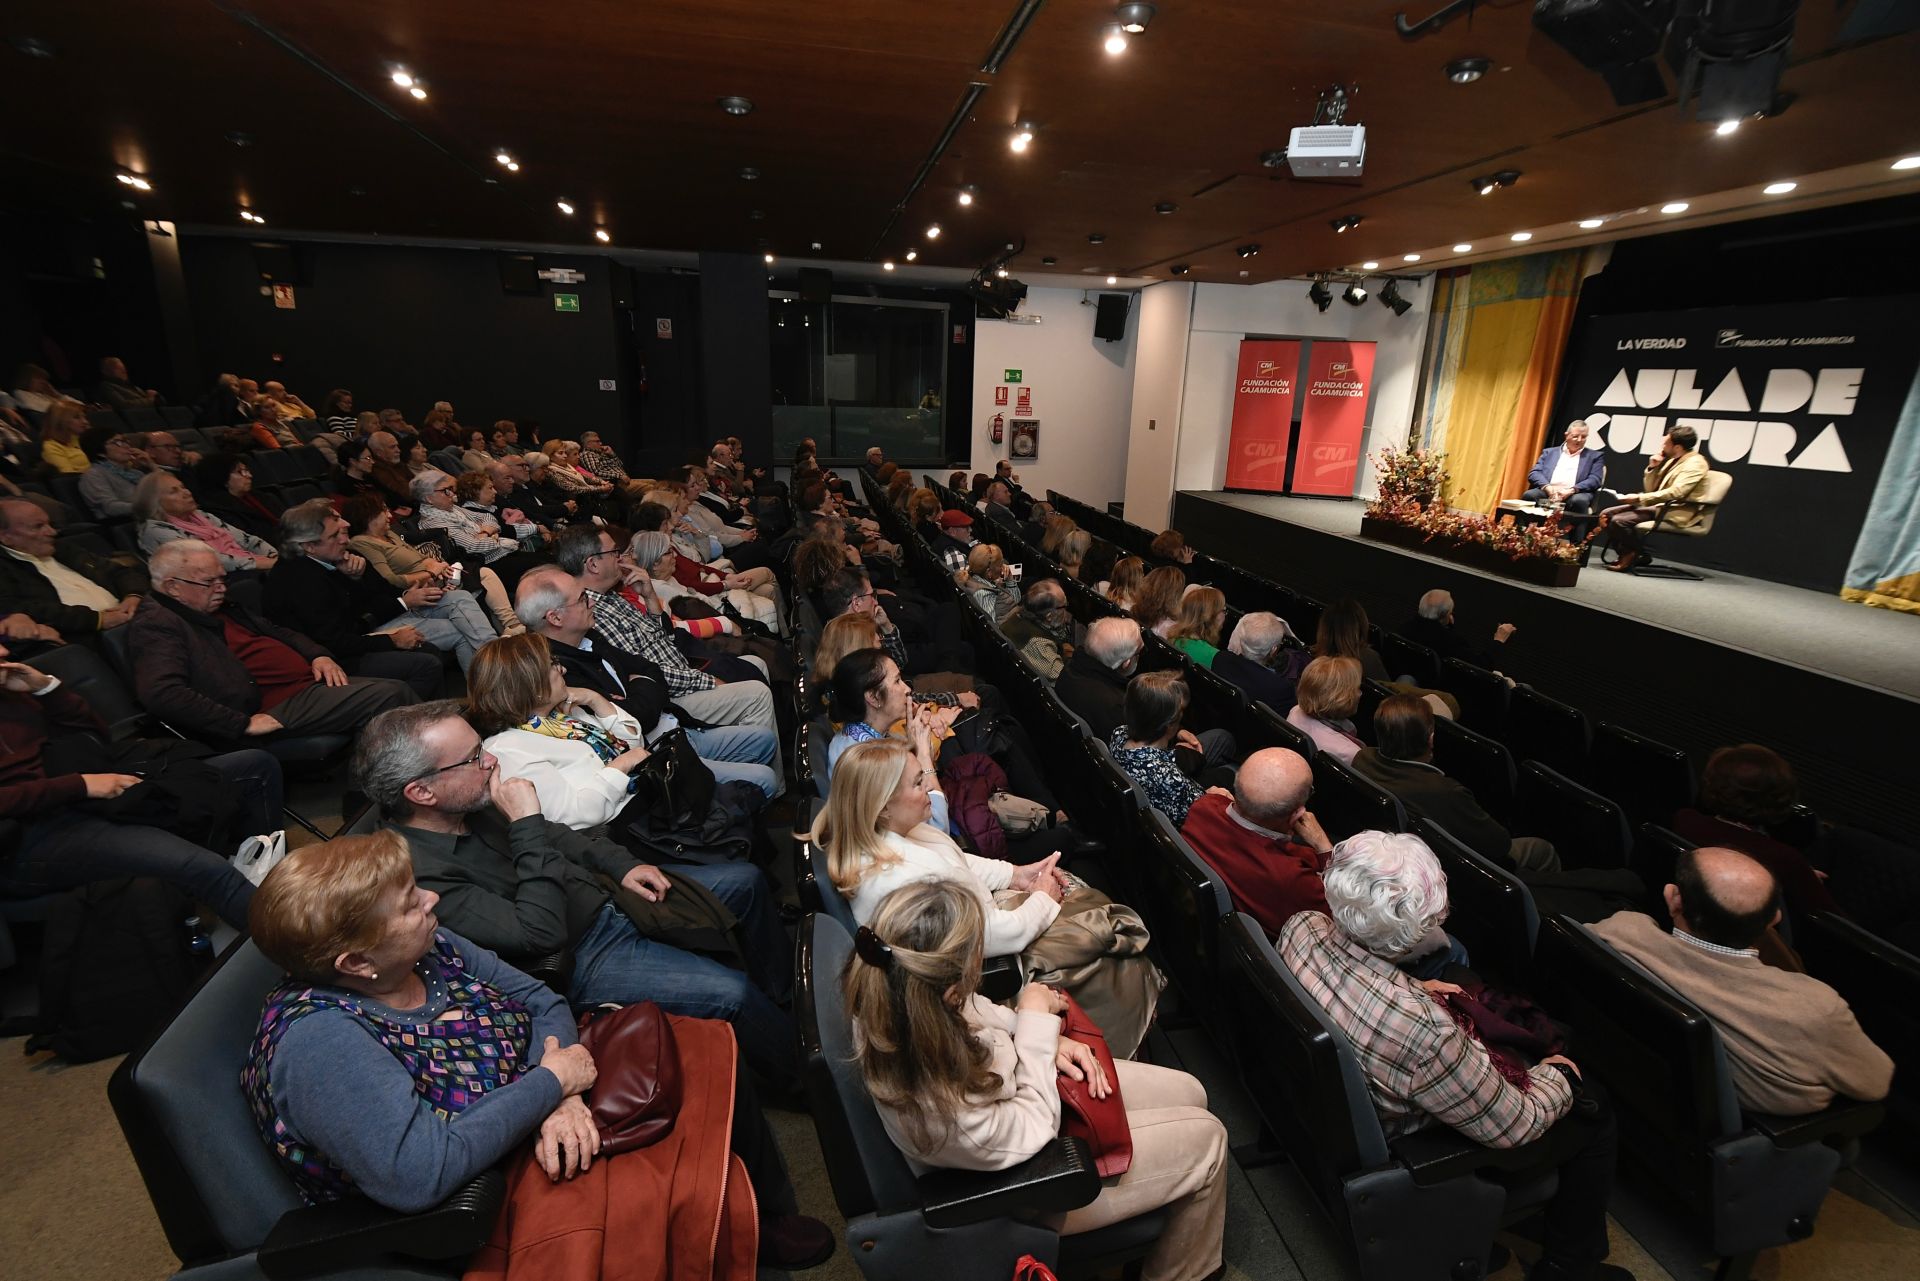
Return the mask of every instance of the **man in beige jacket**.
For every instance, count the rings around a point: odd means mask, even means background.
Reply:
[[[1705,847],[1684,854],[1664,894],[1673,929],[1669,934],[1644,913],[1621,912],[1592,927],[1609,944],[1698,1007],[1714,1023],[1724,1043],[1737,1096],[1744,1109],[1776,1115],[1804,1115],[1829,1107],[1837,1096],[1873,1102],[1889,1092],[1894,1064],[1864,1033],[1839,993],[1810,975],[1773,968],[1761,962],[1755,946],[1764,930],[1781,919],[1779,890],[1767,868],[1746,855],[1727,848]]]
[[[1643,477],[1644,492],[1618,495],[1618,502],[1599,514],[1620,554],[1610,570],[1625,572],[1642,558],[1640,524],[1655,520],[1663,504],[1672,503],[1665,516],[1666,525],[1682,528],[1692,524],[1699,516],[1697,501],[1704,493],[1711,467],[1704,455],[1698,449],[1698,433],[1685,425],[1673,427],[1663,441],[1661,451],[1650,460]]]

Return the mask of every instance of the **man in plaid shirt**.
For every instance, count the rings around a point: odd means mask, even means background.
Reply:
[[[1348,1040],[1364,1074],[1383,1130],[1389,1139],[1439,1122],[1488,1147],[1513,1148],[1555,1133],[1554,1153],[1571,1152],[1558,1166],[1559,1185],[1546,1210],[1542,1260],[1528,1273],[1529,1281],[1633,1281],[1631,1272],[1602,1263],[1609,1249],[1605,1210],[1613,1179],[1616,1133],[1610,1113],[1568,1120],[1580,1079],[1577,1067],[1560,1054],[1541,1059],[1518,1085],[1502,1075],[1477,1037],[1455,1020],[1438,998],[1459,988],[1436,980],[1416,981],[1394,964],[1446,918],[1446,877],[1424,843],[1415,836],[1366,831],[1336,846],[1322,878],[1330,915],[1301,911],[1284,924],[1276,946],[1280,960]]]

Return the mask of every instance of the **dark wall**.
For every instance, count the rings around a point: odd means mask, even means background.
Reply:
[[[538,267],[570,267],[586,275],[581,284],[541,284],[540,295],[507,294],[500,285],[499,254],[490,251],[304,242],[295,246],[303,267],[292,310],[279,309],[264,295],[247,239],[189,236],[183,243],[183,261],[206,386],[222,370],[264,380],[277,377],[313,405],[334,386],[352,389],[359,409],[399,408],[414,422],[439,398],[451,401],[461,422],[482,427],[498,418],[537,418],[550,438],[594,430],[622,445],[629,445],[627,403],[634,391],[611,287],[611,263],[595,254],[537,256]],[[579,312],[555,311],[556,293],[578,294]]]
[[[10,210],[0,215],[0,377],[10,380],[18,364],[31,363],[46,368],[58,386],[87,388],[97,380],[98,359],[109,354],[123,357],[135,382],[159,389],[170,400],[182,399],[190,389],[177,386],[171,373],[153,272],[141,224],[128,220],[91,221],[53,210]]]

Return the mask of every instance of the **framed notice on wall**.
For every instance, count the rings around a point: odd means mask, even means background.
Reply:
[[[1018,461],[1036,461],[1038,457],[1038,435],[1040,424],[1037,419],[1025,418],[1013,418],[1008,421],[1011,433],[1009,450],[1011,458]]]

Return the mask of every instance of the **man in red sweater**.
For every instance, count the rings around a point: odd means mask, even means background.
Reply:
[[[1216,794],[1204,795],[1192,805],[1181,832],[1197,854],[1219,875],[1237,910],[1253,916],[1270,936],[1276,936],[1288,918],[1301,911],[1329,912],[1320,879],[1333,845],[1306,805],[1312,790],[1312,773],[1307,761],[1291,750],[1271,747],[1247,756],[1235,777],[1232,800]]]

